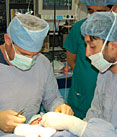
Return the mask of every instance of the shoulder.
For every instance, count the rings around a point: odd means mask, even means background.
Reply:
[[[79,27],[78,28],[86,21],[86,17],[85,19],[83,19],[77,22],[72,26],[75,28]]]
[[[113,73],[109,70],[107,70],[107,71],[103,73],[99,73],[98,78],[98,80],[101,80],[106,79],[106,78],[111,76],[112,74]]]
[[[41,53],[40,53],[37,58],[36,63],[37,64],[40,66],[45,66],[43,67],[50,66],[50,61],[46,56]]]
[[[113,74],[110,70],[107,70],[107,71],[103,73],[99,73],[97,79],[97,83],[99,86],[100,88],[100,84],[101,85],[105,84],[109,79],[110,82],[111,78],[112,80]]]
[[[33,67],[34,70],[32,71],[38,72],[45,75],[48,75],[49,72],[52,68],[52,66],[48,58],[42,54],[40,53],[37,58],[34,66]]]
[[[38,61],[39,60],[42,62],[46,63],[50,63],[49,59],[44,55],[41,53],[39,53],[38,57]]]
[[[71,34],[75,34],[73,35],[76,36],[80,34],[81,32],[81,26],[83,23],[83,21],[84,23],[86,19],[82,19],[84,20],[81,20],[75,23],[72,27],[69,33]]]

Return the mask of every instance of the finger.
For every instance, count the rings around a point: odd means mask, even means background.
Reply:
[[[62,109],[55,109],[54,112],[57,112],[62,113],[61,110]]]
[[[21,118],[25,118],[26,117],[22,115],[19,115],[15,117]]]
[[[15,127],[21,124],[24,124],[25,121],[15,121],[13,124],[14,128]]]
[[[8,110],[9,114],[13,115],[17,115],[17,112],[16,112],[12,110]]]
[[[66,114],[70,115],[74,115],[74,112],[73,112],[71,107],[67,105],[66,106]]]
[[[64,107],[59,108],[61,109],[57,109],[53,112],[65,113],[63,114],[69,114],[69,109],[63,106]]]
[[[71,108],[67,110],[69,111],[65,112],[69,115],[74,115],[74,113]]]
[[[74,115],[74,113],[70,107],[65,107],[64,110],[63,108],[61,113],[67,114],[70,115]]]
[[[67,114],[67,110],[64,108],[62,108],[60,112],[61,113]]]
[[[20,116],[14,116],[14,123],[19,123],[17,124],[24,123],[26,121],[26,117],[22,116],[18,115]]]
[[[68,115],[73,115],[73,112],[70,110]]]
[[[71,109],[71,114],[73,117],[74,113]]]
[[[2,130],[6,133],[10,133],[13,132],[16,126],[11,126],[13,127],[8,127],[7,129],[7,127],[4,129]]]

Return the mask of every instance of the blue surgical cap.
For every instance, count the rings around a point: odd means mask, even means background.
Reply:
[[[90,5],[95,6],[100,6],[113,5],[117,5],[117,0],[81,0],[81,2],[87,4],[85,5],[92,6]]]
[[[100,6],[113,5],[117,5],[117,0],[81,0],[81,2],[87,4],[85,5],[92,6],[90,5],[95,6]]]
[[[114,23],[115,23],[110,34],[108,38],[108,41],[117,41],[117,13],[111,12],[96,12],[94,13],[82,24],[81,28],[81,32],[83,36],[88,35],[98,37],[102,39],[106,40],[106,36],[107,37],[110,30],[113,24]]]
[[[27,51],[33,52],[37,52],[41,50],[43,43],[44,40],[48,32],[49,28],[49,26],[47,22],[35,16],[27,14],[17,14],[19,15],[15,16],[9,25],[7,29],[7,33],[8,33],[12,41],[18,46]]]

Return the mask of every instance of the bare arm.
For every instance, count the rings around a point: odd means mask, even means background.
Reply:
[[[76,54],[72,54],[71,52],[67,51],[66,50],[67,56],[67,62],[71,68],[73,70],[75,66],[76,60]]]

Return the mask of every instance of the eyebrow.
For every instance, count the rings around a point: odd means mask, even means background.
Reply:
[[[102,12],[107,10],[105,9],[101,10],[100,8],[100,10],[95,10],[98,12]],[[90,11],[95,11],[93,9],[89,8],[87,9]]]
[[[100,38],[94,36],[90,36],[90,41],[97,40]]]

